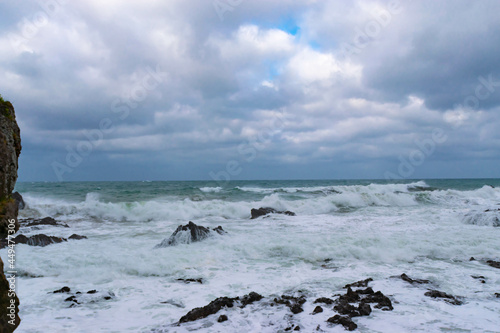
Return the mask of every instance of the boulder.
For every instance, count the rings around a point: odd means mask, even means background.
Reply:
[[[430,290],[423,295],[433,298],[441,298],[445,300],[447,302],[454,305],[461,305],[464,303],[463,302],[459,300],[454,296],[441,291],[435,290]]]
[[[357,326],[352,320],[350,317],[346,316],[334,315],[336,316],[330,317],[327,321],[327,322],[335,324],[341,324],[346,330],[351,331],[355,330],[357,327]]]
[[[12,197],[16,202],[19,210],[21,210],[25,209],[26,205],[24,200],[22,196],[19,192],[14,192],[12,195]]]
[[[180,244],[187,244],[200,241],[212,236],[214,232],[221,234],[227,233],[219,226],[211,230],[205,227],[196,225],[196,224],[190,221],[187,225],[180,225],[169,238],[164,240],[154,248],[160,248],[170,246],[174,246]]]
[[[283,214],[291,216],[297,215],[293,212],[289,211],[280,211],[273,209],[275,208],[267,207],[262,207],[258,209],[251,209],[251,219],[253,219],[270,214]]]

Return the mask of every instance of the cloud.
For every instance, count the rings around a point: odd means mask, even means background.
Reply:
[[[210,179],[209,172],[224,169],[227,161],[236,160],[244,167],[238,178],[379,178],[399,164],[398,157],[410,153],[418,142],[430,138],[434,129],[441,128],[448,137],[415,173],[415,177],[465,177],[473,175],[469,160],[484,161],[485,175],[496,175],[492,161],[499,161],[500,77],[497,62],[500,51],[500,24],[495,15],[500,6],[496,1],[439,3],[428,0],[415,3],[371,1],[344,2],[334,1],[244,1],[223,13],[222,19],[210,1],[179,1],[138,3],[134,1],[56,1],[56,7],[30,0],[20,5],[12,1],[0,4],[0,93],[14,103],[22,131],[23,147],[20,180],[58,180],[52,166],[54,162],[65,165],[68,151],[75,151],[86,142],[92,143],[91,153],[83,157],[81,163],[64,174],[63,180],[123,179]],[[112,129],[101,132],[101,125],[110,123]],[[464,165],[450,174],[446,167]]]

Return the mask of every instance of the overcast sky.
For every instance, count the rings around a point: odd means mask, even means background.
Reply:
[[[202,0],[190,1],[68,0],[0,1],[0,95],[14,104],[22,135],[23,150],[20,158],[19,181],[136,180],[406,178],[500,177],[500,1],[436,1]]]

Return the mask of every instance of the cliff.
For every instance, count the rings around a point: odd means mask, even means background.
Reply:
[[[14,109],[11,103],[3,100],[0,95],[0,238],[4,238],[8,236],[9,221],[15,220],[15,224],[11,224],[16,232],[20,228],[17,220],[18,206],[16,202],[12,197],[12,193],[17,179],[18,160],[21,150],[20,130],[17,124]],[[12,332],[16,329],[20,322],[18,314],[18,309],[19,301],[16,295],[10,290],[9,283],[4,273],[4,264],[0,257],[0,333]]]

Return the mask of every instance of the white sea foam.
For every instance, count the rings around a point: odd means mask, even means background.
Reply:
[[[44,227],[40,230],[29,230],[28,235],[42,232],[64,238],[75,232],[89,238],[38,248],[18,244],[16,249],[17,265],[24,272],[17,282],[22,322],[18,332],[277,332],[297,323],[303,332],[313,332],[319,324],[327,332],[345,332],[341,326],[330,327],[325,320],[336,313],[330,307],[320,314],[311,315],[314,299],[342,292],[344,284],[371,277],[375,280],[371,286],[394,299],[394,311],[387,312],[375,309],[369,317],[354,318],[361,332],[434,332],[468,330],[473,332],[498,331],[500,304],[493,294],[500,292],[499,270],[484,263],[485,259],[500,260],[500,228],[492,228],[486,209],[497,209],[500,202],[500,189],[486,187],[468,191],[448,190],[419,191],[409,190],[409,184],[333,186],[339,193],[323,193],[312,187],[300,191],[308,194],[297,199],[296,192],[275,190],[263,193],[247,191],[244,195],[256,194],[252,199],[235,201],[216,199],[195,201],[187,197],[157,197],[147,201],[107,202],[102,195],[90,192],[83,200],[64,200],[26,193],[25,199],[30,208],[21,212],[23,216],[53,216],[68,223],[72,228]],[[175,326],[176,322],[192,308],[202,306],[221,296],[241,296],[255,290],[267,298],[244,309],[232,308],[196,322]],[[154,249],[156,245],[171,235],[180,224],[185,224],[190,220],[209,229],[220,225],[229,233],[198,242]],[[50,293],[67,285],[73,292],[93,290],[117,296],[107,301],[86,302],[72,308],[64,300],[68,295]],[[302,313],[289,318],[290,312],[285,306],[268,307],[264,304],[276,296],[301,290],[308,296]],[[465,305],[455,306],[424,296],[429,287],[464,297]],[[276,215],[250,220],[250,209],[262,206],[297,212],[297,216]],[[433,286],[415,286],[391,277],[406,273],[411,277],[431,280]],[[184,284],[178,278],[203,278],[203,284]],[[230,321],[217,324],[217,316],[226,313]],[[484,276],[486,283],[481,283],[471,275]],[[2,259],[7,260],[7,250],[0,250]],[[472,223],[464,223],[464,216],[471,216]],[[471,255],[479,260],[469,262]],[[427,186],[420,182],[411,186]]]

